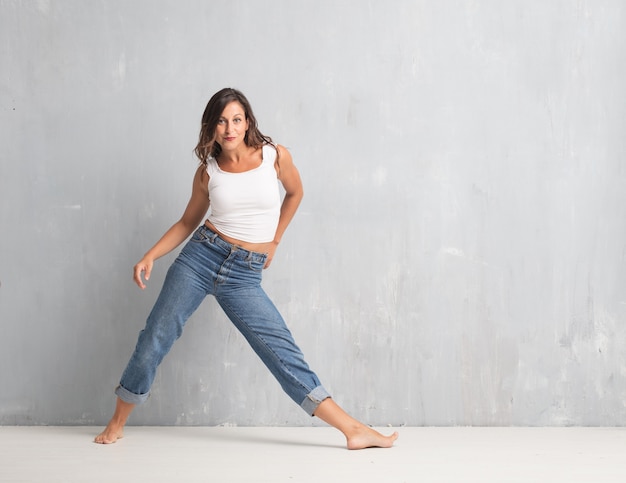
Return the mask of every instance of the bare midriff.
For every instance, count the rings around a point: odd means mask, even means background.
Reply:
[[[270,249],[274,242],[255,243],[247,242],[230,237],[220,232],[213,224],[206,220],[204,225],[211,230],[219,235],[222,239],[231,244],[246,250],[258,253],[268,253]]]

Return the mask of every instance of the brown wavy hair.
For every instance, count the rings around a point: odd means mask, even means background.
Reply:
[[[257,122],[249,102],[242,92],[233,88],[224,88],[214,94],[209,101],[203,113],[198,143],[194,151],[202,165],[206,166],[208,157],[216,158],[220,153],[222,148],[215,139],[215,131],[219,120],[226,106],[231,102],[236,101],[243,107],[245,116],[248,123],[248,129],[244,137],[244,141],[247,146],[258,148],[266,144],[271,144],[276,147],[271,138],[262,134],[258,128]]]

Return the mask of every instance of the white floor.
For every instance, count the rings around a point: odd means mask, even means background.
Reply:
[[[331,428],[157,427],[128,427],[124,438],[115,444],[105,446],[91,443],[92,438],[102,428],[86,427],[6,427],[0,427],[0,481],[5,482],[204,482],[460,482],[587,482],[591,483],[626,482],[626,428],[398,428],[401,437],[393,449],[345,450],[342,436]],[[378,428],[388,433],[393,428]]]

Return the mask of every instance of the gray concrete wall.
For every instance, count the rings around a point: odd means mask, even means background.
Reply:
[[[304,180],[306,197],[263,283],[289,323],[308,360],[338,401],[357,417],[375,425],[622,425],[626,419],[626,217],[626,5],[621,0],[539,1],[330,1],[0,0],[0,424],[104,424],[114,407],[113,391],[174,254],[161,260],[145,293],[131,284],[131,266],[183,212],[190,190],[199,120],[209,96],[223,86],[239,87],[250,97],[263,131],[290,148]],[[210,298],[191,319],[185,333],[161,367],[150,401],[131,418],[133,424],[236,425],[315,425],[284,394]]]

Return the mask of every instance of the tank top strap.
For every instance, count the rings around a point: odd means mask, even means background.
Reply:
[[[207,174],[208,174],[210,178],[218,169],[218,165],[216,159],[210,156],[207,160],[207,164],[206,168]]]
[[[263,164],[269,164],[273,167],[278,155],[277,150],[273,145],[269,144],[265,144],[262,149],[263,159]]]

